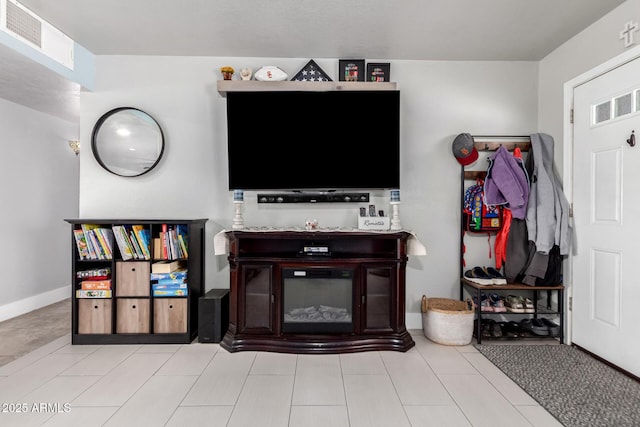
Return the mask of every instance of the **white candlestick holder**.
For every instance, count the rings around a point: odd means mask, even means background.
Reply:
[[[392,230],[401,230],[402,228],[400,221],[399,214],[399,208],[400,202],[398,201],[393,201],[391,202],[390,202],[392,209],[392,214],[390,228]]]
[[[232,228],[235,229],[242,229],[244,228],[243,209],[244,201],[241,201],[235,200],[234,203],[235,212],[233,220]]]

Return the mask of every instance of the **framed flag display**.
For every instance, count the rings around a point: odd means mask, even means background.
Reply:
[[[292,81],[333,81],[328,76],[317,64],[314,60],[310,60],[291,80]]]

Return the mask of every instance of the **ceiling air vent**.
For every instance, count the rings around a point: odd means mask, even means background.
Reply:
[[[74,53],[74,44],[73,40],[15,0],[0,0],[0,29],[10,35],[41,52],[47,56],[68,68],[73,70],[74,66],[73,51]]]

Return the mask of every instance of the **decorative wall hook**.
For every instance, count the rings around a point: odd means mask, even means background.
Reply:
[[[635,132],[633,129],[631,135],[626,141],[629,145],[630,147],[634,147],[636,144],[635,136]]]

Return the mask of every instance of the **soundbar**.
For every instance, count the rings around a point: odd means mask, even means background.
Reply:
[[[346,203],[355,202],[360,203],[365,202],[369,202],[369,193],[284,193],[280,194],[258,194],[257,197],[258,203]]]

